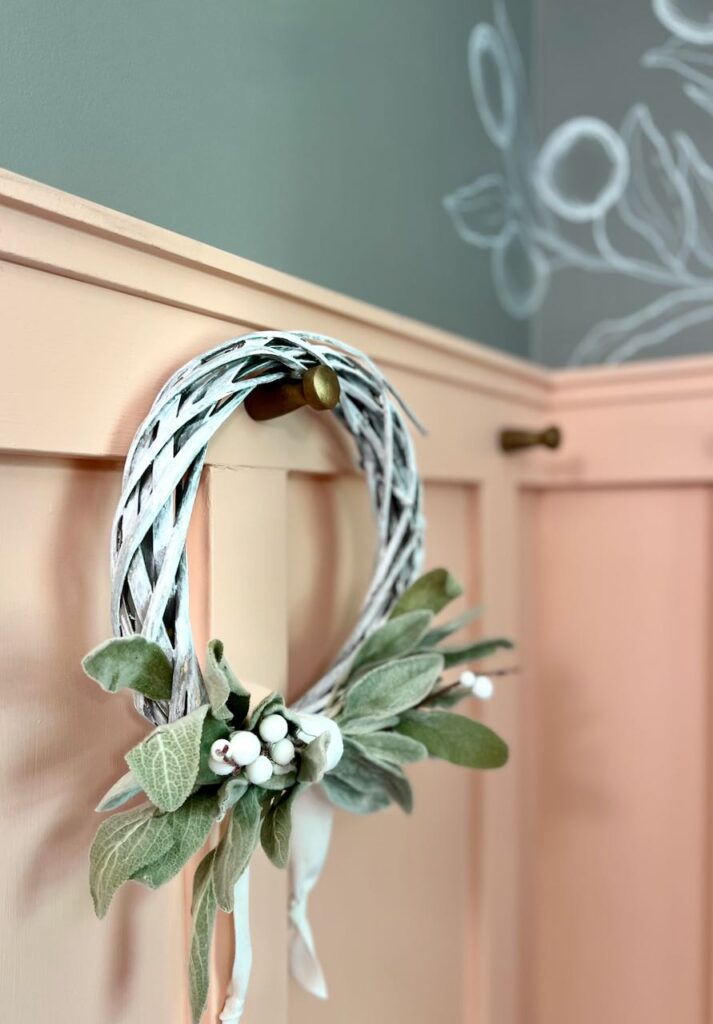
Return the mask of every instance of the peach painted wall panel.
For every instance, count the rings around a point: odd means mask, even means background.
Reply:
[[[529,646],[524,657],[533,670],[527,682],[527,730],[529,740],[527,878],[530,923],[527,933],[527,1024],[705,1024],[709,901],[708,825],[710,717],[711,495],[705,487],[618,489],[614,490],[554,491],[528,498],[529,585],[526,617]]]

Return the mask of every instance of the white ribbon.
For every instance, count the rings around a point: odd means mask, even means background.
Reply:
[[[323,971],[316,954],[314,939],[307,915],[308,897],[321,875],[328,851],[333,821],[333,808],[319,785],[313,785],[296,799],[292,812],[291,855],[290,859],[291,893],[289,912],[290,928],[290,966],[292,974],[300,985],[319,998],[327,998],[327,989]],[[220,1020],[224,1024],[239,1024],[244,1012],[252,965],[252,948],[249,917],[249,869],[246,869],[235,884],[233,917],[235,942],[233,970]],[[340,761],[343,751],[343,739],[337,723],[325,716],[299,713],[299,738],[308,742],[327,731],[331,734],[327,750],[326,771],[332,770]]]

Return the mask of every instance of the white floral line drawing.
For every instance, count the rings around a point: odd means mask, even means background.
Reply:
[[[663,46],[648,51],[641,60],[644,67],[669,70],[681,76],[684,81],[683,92],[707,113],[713,116],[713,54],[704,48],[713,44],[713,12],[705,10],[698,0],[652,0],[653,11],[657,19],[672,34]]]
[[[502,306],[516,318],[531,317],[544,302],[552,272],[564,268],[623,275],[666,289],[660,297],[625,317],[596,323],[573,349],[570,365],[603,361],[617,364],[713,316],[713,171],[688,135],[677,132],[669,142],[658,129],[648,108],[641,103],[631,107],[618,131],[597,117],[575,117],[557,126],[538,151],[533,142],[522,59],[502,0],[496,0],[493,23],[477,23],[469,39],[469,68],[474,98],[484,129],[501,156],[501,172],[487,173],[443,199],[458,235],[467,243],[490,251],[494,287]]]

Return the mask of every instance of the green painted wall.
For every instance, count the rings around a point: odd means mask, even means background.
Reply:
[[[474,109],[466,65],[467,37],[475,22],[492,14],[490,0],[60,0],[3,0],[0,12],[0,164],[18,172],[288,272],[517,353],[527,352],[527,326],[504,313],[494,298],[487,254],[462,245],[443,211],[441,197],[489,167],[490,150]],[[527,49],[529,26],[528,3],[510,3],[510,12]]]

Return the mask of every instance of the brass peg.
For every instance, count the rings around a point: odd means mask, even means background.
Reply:
[[[331,410],[338,404],[340,397],[340,387],[338,375],[330,366],[320,364],[309,369],[302,378],[281,380],[258,387],[246,398],[244,405],[251,418],[257,421],[264,421],[282,416],[305,406],[317,411]]]
[[[510,453],[534,447],[540,446],[555,450],[561,445],[562,435],[560,429],[556,426],[550,426],[539,431],[535,430],[512,428],[504,428],[499,435],[499,446],[503,452]]]

